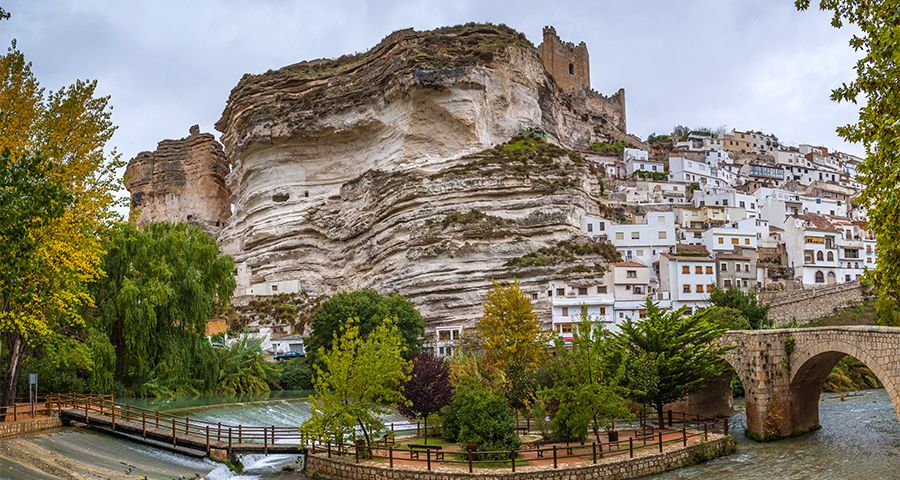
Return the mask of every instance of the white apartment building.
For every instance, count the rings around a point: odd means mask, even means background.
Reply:
[[[663,162],[653,161],[646,159],[641,159],[629,158],[625,160],[625,172],[627,178],[632,178],[636,172],[642,171],[645,172],[658,172],[661,174],[665,172],[665,166]]]
[[[801,215],[788,217],[784,224],[784,237],[789,266],[794,269],[794,277],[801,280],[803,284],[811,285],[834,284],[838,283],[839,263],[838,239],[842,238],[842,232],[833,226],[827,218],[819,215]]]
[[[733,207],[743,209],[747,211],[746,218],[752,218],[758,215],[757,200],[755,196],[739,192],[733,188],[721,187],[706,187],[693,192],[693,200],[694,206],[699,207],[708,205],[717,206]]]
[[[799,196],[802,213],[847,217],[848,215],[848,207],[845,201],[833,199],[816,197]]]
[[[722,179],[718,177],[718,172],[716,168],[711,166],[704,161],[693,160],[682,156],[671,156],[669,159],[669,180],[673,182],[690,183],[697,183],[701,185],[724,186],[726,185]]]
[[[841,172],[834,170],[826,170],[821,168],[794,166],[789,165],[784,167],[784,176],[785,182],[794,181],[803,186],[807,186],[816,180],[838,184],[840,183],[842,176]]]
[[[705,256],[673,255],[667,253],[660,256],[660,290],[669,292],[672,308],[689,307],[691,311],[708,305],[709,296],[717,282],[716,261],[712,258]]]
[[[583,221],[583,230],[594,240],[605,239],[614,245],[626,260],[633,260],[649,266],[657,262],[661,253],[668,252],[673,248],[677,241],[675,229],[675,214],[671,212],[648,212],[644,218],[644,223],[626,224],[618,224],[600,217],[585,217]]]
[[[551,282],[548,288],[548,295],[551,299],[551,318],[553,331],[566,341],[570,341],[572,337],[572,331],[581,321],[583,316],[587,316],[592,322],[599,323],[605,328],[612,330],[615,326],[613,311],[615,301],[611,283],[612,273],[607,273],[589,281],[585,280],[570,283],[558,282]]]
[[[656,205],[683,205],[688,203],[687,198],[688,187],[684,184],[661,182],[642,181],[633,186],[627,187],[623,190],[626,196],[626,203],[631,204]]]
[[[758,246],[759,232],[757,228],[757,220],[752,218],[737,221],[722,227],[716,227],[708,229],[702,233],[702,243],[708,251],[714,254],[718,252],[731,252],[738,248],[749,248],[756,250]]]
[[[771,224],[780,228],[789,215],[797,215],[803,213],[803,207],[798,194],[785,190],[763,187],[756,190],[753,194],[757,201],[757,205],[759,210],[759,218],[766,220]]]

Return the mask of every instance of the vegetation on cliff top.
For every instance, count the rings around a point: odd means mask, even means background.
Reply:
[[[601,241],[594,242],[577,240],[561,241],[557,246],[544,247],[526,255],[512,259],[505,265],[512,267],[542,267],[578,261],[578,257],[598,255],[610,262],[622,260],[621,253],[617,251],[613,245],[607,242]]]
[[[464,160],[472,160],[467,163],[451,167],[434,174],[431,178],[438,178],[454,175],[466,175],[476,173],[483,176],[490,176],[495,173],[511,174],[521,176],[539,184],[547,183],[552,184],[555,176],[558,185],[559,177],[571,177],[574,173],[566,167],[577,166],[587,166],[586,160],[578,153],[555,145],[534,134],[520,134],[513,137],[507,142],[486,150],[466,156]]]

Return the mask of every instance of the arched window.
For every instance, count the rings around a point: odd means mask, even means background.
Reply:
[[[818,251],[816,254],[816,260],[818,261],[822,261],[824,260],[824,256],[822,251]]]
[[[825,281],[824,275],[822,271],[817,271],[815,274],[815,283],[824,283]]]
[[[827,259],[829,262],[834,261],[834,256],[833,252],[829,251],[827,254]]]
[[[568,66],[568,71],[570,75],[574,75],[574,64],[572,63],[571,62]]]

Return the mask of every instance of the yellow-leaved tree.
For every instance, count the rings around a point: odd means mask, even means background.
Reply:
[[[57,91],[48,92],[41,87],[24,55],[17,49],[14,41],[6,54],[0,57],[0,150],[2,154],[0,195],[4,200],[0,222],[0,330],[8,360],[0,405],[9,405],[16,397],[16,381],[21,363],[30,351],[52,335],[83,323],[80,312],[93,304],[87,286],[102,275],[101,262],[103,253],[98,233],[117,218],[112,209],[117,183],[116,170],[121,164],[119,154],[104,150],[114,131],[108,97],[96,96],[96,81],[78,81]]]
[[[482,354],[482,359],[488,368],[494,369],[504,376],[504,387],[510,404],[517,409],[527,406],[534,395],[536,388],[535,372],[546,356],[548,336],[542,329],[539,318],[534,312],[531,302],[521,289],[519,283],[515,281],[508,283],[493,282],[493,287],[487,294],[487,298],[483,306],[483,315],[476,327]]]

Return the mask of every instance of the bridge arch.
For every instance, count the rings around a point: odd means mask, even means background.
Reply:
[[[795,352],[791,359],[791,369],[788,390],[789,405],[792,433],[812,430],[819,427],[819,401],[827,378],[838,362],[846,356],[852,356],[868,367],[885,388],[889,395],[900,420],[900,399],[895,378],[884,366],[857,343],[833,340],[811,345],[805,345],[803,349]]]

